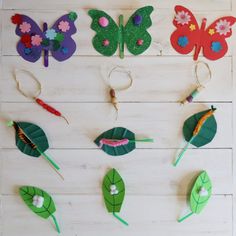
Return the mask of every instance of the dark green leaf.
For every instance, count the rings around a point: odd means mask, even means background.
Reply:
[[[23,131],[24,133],[31,142],[36,145],[38,149],[42,152],[46,151],[49,147],[47,138],[43,130],[38,126],[34,124],[26,122],[15,122]],[[24,142],[22,140],[19,136],[19,135],[16,131],[16,145],[19,149],[21,151],[26,154],[31,156],[38,157],[41,155],[37,150],[37,149],[32,147],[31,145]]]
[[[208,201],[211,196],[212,192],[212,186],[211,181],[206,171],[203,171],[198,177],[195,182],[191,192],[190,199],[190,207],[192,211],[192,212],[197,214],[201,212],[206,205]],[[202,196],[201,197],[200,192],[203,187],[208,193],[206,196]]]
[[[135,139],[135,134],[127,129],[122,127],[118,127],[111,129],[101,134],[94,142],[99,146],[100,144],[100,140],[104,138],[107,139],[112,139],[121,140],[126,138],[129,140],[134,141]],[[135,146],[135,142],[130,142],[126,145],[124,145],[116,147],[112,147],[107,145],[103,145],[102,147],[103,151],[110,155],[115,156],[125,155],[135,149],[136,145]]]
[[[50,195],[41,189],[31,186],[21,186],[19,190],[20,196],[21,196],[23,200],[30,209],[39,216],[46,219],[52,215],[56,210],[54,202]],[[43,206],[41,208],[37,208],[37,207],[33,205],[33,198],[35,195],[40,196],[44,198]]]
[[[202,127],[198,135],[192,140],[191,144],[197,147],[200,147],[205,145],[211,142],[215,135],[217,131],[217,124],[214,116],[212,116],[208,118],[202,126]],[[193,135],[193,132],[198,123],[202,116],[206,114],[209,110],[205,110],[207,111],[200,112],[192,116],[185,121],[183,128],[183,134],[185,138],[186,141],[189,142]]]
[[[124,199],[125,193],[125,185],[121,177],[118,172],[114,169],[112,169],[106,174],[103,180],[103,183],[102,187],[105,204],[108,211],[109,212],[120,212],[121,207]],[[112,195],[111,192],[111,188],[110,190],[111,185],[115,185],[117,190],[118,190],[118,194],[116,194]]]

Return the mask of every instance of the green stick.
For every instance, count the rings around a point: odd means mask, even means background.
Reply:
[[[60,230],[59,225],[57,221],[55,216],[53,215],[51,215],[52,218],[56,227],[57,232],[60,233]]]
[[[115,217],[122,223],[127,226],[128,226],[128,223],[117,215],[114,211],[113,213],[114,217]]]
[[[42,156],[46,158],[46,160],[50,162],[56,170],[60,170],[60,168],[48,155],[43,152],[41,152],[37,147],[37,150]]]
[[[195,213],[191,212],[190,213],[179,219],[178,220],[179,224],[180,223],[194,214]]]
[[[189,146],[195,137],[194,135],[190,140],[185,146],[184,148],[178,156],[178,157],[174,164],[173,164],[175,168],[177,166],[180,161],[183,157]]]

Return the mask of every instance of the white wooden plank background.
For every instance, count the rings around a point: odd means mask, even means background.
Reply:
[[[182,4],[192,9],[199,20],[206,15],[209,23],[217,17],[225,15],[236,15],[236,0],[175,0],[155,1],[139,0],[127,1],[89,0],[85,1],[71,0],[0,0],[0,50],[1,54],[0,63],[0,112],[0,236],[56,235],[51,223],[37,217],[29,211],[17,194],[17,188],[21,185],[35,185],[43,188],[52,194],[57,205],[57,216],[61,225],[62,235],[68,236],[77,235],[93,236],[98,235],[121,235],[200,236],[208,235],[221,236],[235,235],[236,192],[235,187],[236,170],[234,158],[235,152],[235,106],[234,99],[236,95],[235,78],[236,62],[236,31],[229,41],[229,51],[226,57],[215,62],[208,62],[212,70],[213,80],[192,105],[181,107],[178,102],[195,87],[194,64],[191,57],[177,54],[170,46],[169,37],[174,28],[171,24],[174,12],[173,8],[177,4]],[[150,4],[156,8],[152,16],[154,25],[150,30],[154,41],[162,44],[163,51],[160,57],[158,48],[154,42],[144,55],[135,58],[126,51],[127,58],[121,60],[116,56],[109,58],[98,55],[90,43],[94,33],[89,27],[92,20],[87,15],[88,8],[97,8],[104,9],[116,19],[119,14],[124,13],[126,20],[135,8]],[[51,58],[49,68],[45,70],[40,59],[35,65],[24,61],[17,55],[15,47],[18,39],[14,32],[15,28],[10,21],[10,16],[16,12],[26,14],[32,17],[39,23],[46,21],[51,25],[58,17],[74,9],[79,15],[77,22],[78,32],[74,37],[78,46],[75,55],[68,61],[60,63]],[[48,135],[51,148],[48,152],[61,166],[66,181],[62,182],[43,159],[34,159],[24,155],[14,147],[14,130],[5,126],[5,122],[9,119],[33,122],[41,126]],[[171,164],[180,147],[184,145],[181,131],[184,120],[193,113],[206,109],[212,104],[217,107],[218,132],[213,142],[201,149],[190,149],[178,168],[173,168]],[[129,128],[139,136],[156,138],[154,144],[138,144],[138,148],[129,155],[121,158],[113,158],[98,150],[93,141],[97,135],[108,129],[119,125]],[[121,215],[131,224],[126,228],[107,213],[102,200],[101,183],[103,177],[109,167],[116,167],[126,182],[127,193]],[[16,68],[24,68],[34,73],[43,85],[43,92],[41,97],[63,112],[70,122],[70,127],[64,121],[51,116],[35,104],[20,95],[15,88],[12,72]],[[198,172],[203,169],[207,170],[213,181],[213,197],[201,215],[195,216],[180,225],[176,220],[186,206],[186,195],[189,190],[189,185]],[[104,80],[109,71],[116,65],[124,66],[132,72],[134,83],[131,89],[117,94],[121,102],[119,118],[116,122],[113,108],[109,102],[108,89]]]

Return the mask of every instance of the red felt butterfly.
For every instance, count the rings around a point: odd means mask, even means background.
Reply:
[[[203,18],[200,28],[196,19],[191,11],[182,6],[176,6],[175,8],[176,14],[173,23],[177,28],[171,36],[171,43],[174,49],[178,52],[182,54],[187,54],[191,52],[195,46],[194,60],[197,60],[202,47],[203,49],[203,55],[207,58],[211,60],[216,60],[223,57],[226,53],[228,49],[227,43],[225,39],[232,35],[232,31],[231,26],[236,22],[236,18],[231,16],[223,17],[218,19],[214,22],[207,28],[206,27],[207,18]]]

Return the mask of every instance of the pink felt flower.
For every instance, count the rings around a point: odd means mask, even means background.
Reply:
[[[29,23],[25,22],[23,22],[19,27],[22,33],[29,33],[31,29],[31,25]]]
[[[217,32],[221,35],[227,35],[227,33],[229,33],[231,29],[230,22],[229,22],[226,20],[219,20],[216,24],[216,32]]]
[[[40,35],[35,35],[31,37],[31,42],[33,46],[40,46],[40,45],[42,41],[42,37],[41,39]]]
[[[189,16],[188,12],[181,11],[177,13],[175,19],[176,20],[178,24],[182,24],[183,25],[188,24],[191,19],[190,14]]]
[[[65,32],[69,30],[70,28],[69,22],[65,21],[61,21],[58,26],[59,29],[63,32]]]

